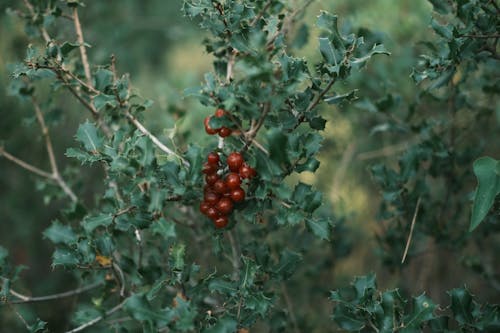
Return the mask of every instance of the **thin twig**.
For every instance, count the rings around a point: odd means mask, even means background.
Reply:
[[[75,31],[77,35],[77,41],[78,39],[80,53],[83,66],[88,85],[92,87],[92,80],[89,62],[86,50],[85,43],[81,26],[78,13],[78,9],[75,5],[73,8],[73,19],[74,23]]]
[[[82,287],[72,290],[60,293],[43,296],[33,297],[21,294],[11,289],[10,292],[12,295],[20,299],[20,300],[11,301],[12,304],[21,304],[28,303],[41,302],[55,300],[69,297],[83,293],[96,288],[102,285],[102,282],[96,282],[86,286]]]
[[[401,261],[402,265],[404,263],[408,252],[412,237],[413,233],[414,227],[416,220],[419,208],[420,207],[421,197],[419,197],[417,201],[416,206],[411,224],[410,231],[407,241],[403,256]]]
[[[226,233],[227,236],[229,240],[231,246],[232,260],[231,260],[233,267],[233,278],[236,279],[239,277],[240,271],[240,256],[237,244],[236,243],[234,236],[234,229]]]
[[[331,193],[333,193],[334,197],[337,198],[339,197],[339,191],[343,182],[345,178],[345,175],[348,169],[348,167],[355,153],[356,147],[356,143],[350,143],[342,155],[342,157],[338,167],[334,175],[332,184],[332,188]]]
[[[412,142],[402,142],[397,144],[386,146],[380,149],[364,152],[360,153],[357,155],[357,159],[362,160],[367,160],[382,157],[390,156],[405,150],[408,148],[409,144],[412,144]]]
[[[59,171],[56,160],[48,128],[46,125],[41,109],[34,96],[32,96],[31,100],[34,107],[35,112],[37,120],[41,128],[42,134],[44,136],[47,152],[52,170],[52,174],[53,178],[63,190],[70,198],[74,202],[78,201],[77,197],[68,185],[63,179]]]
[[[54,179],[53,175],[34,166],[14,156],[9,153],[2,147],[0,147],[0,156],[4,156],[7,159],[21,167],[39,176],[49,179],[54,180]]]
[[[272,3],[272,0],[269,0],[264,6],[260,12],[259,12],[249,24],[250,27],[254,26],[260,19],[265,13]]]
[[[113,266],[113,270],[118,277],[118,279],[120,287],[120,296],[123,297],[125,296],[125,281],[124,274],[122,270],[119,265],[114,262],[113,261],[112,268]]]
[[[25,319],[17,310],[11,303],[12,302],[7,302],[7,304],[9,307],[16,315],[21,321],[26,328],[30,331],[31,331],[31,327],[30,326]]]
[[[135,117],[127,111],[126,111],[125,115],[134,126],[145,135],[159,148],[168,155],[172,155],[176,157],[181,160],[181,161],[185,166],[189,166],[189,162],[182,157],[177,154],[172,150],[166,146],[155,136],[138,121],[136,117]]]
[[[483,35],[479,34],[466,34],[468,35],[463,35],[463,37],[466,37],[480,39],[500,38],[500,34]]]
[[[42,35],[42,36],[46,43],[49,43],[51,40],[51,38],[46,29],[42,26],[40,27],[39,28],[40,32]],[[35,11],[33,5],[27,0],[23,0],[24,3],[31,15],[33,16],[35,15]]]
[[[79,332],[89,327],[94,325],[102,320],[106,317],[120,310],[125,305],[126,299],[113,308],[109,310],[105,313],[105,316],[100,316],[93,319],[71,330],[66,332],[67,333],[74,333]]]

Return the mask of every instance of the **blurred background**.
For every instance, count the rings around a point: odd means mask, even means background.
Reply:
[[[432,267],[412,267],[406,274],[422,274],[421,270],[428,270],[426,278],[404,284],[405,275],[385,269],[378,258],[376,235],[381,229],[377,216],[381,195],[372,180],[368,168],[374,161],[395,163],[397,155],[404,149],[404,143],[382,135],[374,137],[369,133],[380,121],[380,115],[362,110],[359,103],[367,99],[380,99],[397,88],[401,111],[415,98],[417,88],[409,76],[421,52],[416,42],[436,38],[429,26],[433,9],[426,1],[360,0],[338,0],[334,1],[317,1],[308,7],[303,20],[309,27],[309,42],[296,53],[313,63],[320,57],[317,47],[317,31],[314,27],[316,17],[322,9],[338,14],[343,32],[369,30],[369,37],[384,43],[392,55],[375,57],[361,72],[357,73],[347,82],[337,84],[338,93],[358,88],[358,104],[335,106],[324,105],[322,113],[329,121],[324,133],[325,141],[320,158],[321,166],[316,174],[301,174],[301,180],[312,184],[321,189],[336,215],[343,218],[334,245],[342,255],[332,264],[325,283],[332,289],[348,284],[354,276],[376,271],[381,288],[401,287],[414,296],[427,289],[438,303],[446,297],[445,290],[463,285],[467,274],[459,268],[443,271],[438,269],[441,263],[433,263]],[[116,56],[118,73],[130,73],[132,85],[142,96],[155,102],[151,112],[146,115],[146,123],[153,133],[166,133],[173,129],[186,133],[186,141],[202,144],[206,138],[203,132],[202,119],[211,112],[193,99],[183,99],[182,90],[199,85],[205,72],[211,71],[211,56],[206,53],[201,43],[206,33],[180,13],[182,0],[122,0],[89,2],[80,12],[85,39],[92,47],[88,50],[92,64],[108,64],[111,51]],[[14,262],[29,267],[22,275],[22,290],[38,295],[62,291],[72,287],[72,280],[65,271],[50,269],[52,247],[49,241],[43,239],[42,232],[56,218],[63,203],[48,198],[35,177],[6,160],[0,157],[0,245],[8,249]],[[9,96],[10,65],[23,59],[30,40],[25,33],[23,23],[6,9],[23,5],[19,0],[1,0],[0,8],[0,140],[10,152],[47,171],[49,166],[42,138],[36,126],[32,105]],[[48,113],[58,161],[63,167],[68,161],[63,152],[74,143],[73,137],[79,123],[88,117],[83,108],[72,100],[62,97]],[[88,202],[94,201],[102,186],[100,170],[84,165],[81,174]],[[29,305],[40,313],[45,313],[46,320],[64,310],[65,302],[53,302],[48,310],[46,303]],[[495,296],[483,282],[477,282],[472,289],[487,299],[495,300]],[[0,314],[0,325],[15,319],[13,314]],[[70,26],[67,31],[52,31],[53,35],[64,34],[71,36],[72,30]],[[50,96],[40,96],[41,104],[49,102]]]

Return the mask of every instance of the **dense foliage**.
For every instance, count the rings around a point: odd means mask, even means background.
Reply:
[[[34,297],[18,292],[25,266],[14,264],[5,248],[0,246],[1,312],[13,314],[31,332],[55,331],[186,332],[321,332],[338,330],[387,332],[429,329],[436,331],[493,331],[500,328],[499,306],[480,303],[463,284],[469,285],[469,273],[449,292],[449,307],[440,307],[425,294],[411,298],[414,291],[407,264],[420,259],[432,247],[434,262],[446,268],[463,264],[476,281],[485,281],[498,291],[498,265],[494,249],[498,249],[500,175],[498,38],[500,10],[495,1],[477,0],[431,1],[435,12],[430,24],[436,36],[417,45],[422,54],[411,75],[417,87],[412,95],[395,87],[385,92],[369,80],[367,67],[391,56],[378,32],[341,26],[339,17],[326,11],[318,12],[314,28],[302,21],[311,0],[300,3],[279,0],[215,1],[209,0],[183,1],[182,14],[203,29],[205,57],[214,63],[200,85],[183,90],[186,103],[200,103],[205,113],[195,117],[178,105],[169,106],[170,117],[177,120],[171,128],[146,119],[156,105],[133,86],[133,75],[119,73],[121,59],[103,45],[100,57],[89,55],[96,40],[88,40],[85,26],[80,21],[80,13],[102,5],[74,0],[58,1],[28,1],[9,10],[12,16],[23,22],[30,40],[24,60],[12,65],[9,94],[31,105],[34,115],[25,122],[39,128],[50,171],[21,159],[7,142],[0,144],[0,156],[33,175],[47,205],[63,205],[41,236],[53,244],[52,268],[72,276],[77,287],[65,293]],[[320,172],[322,145],[329,140],[326,109],[332,107],[357,114],[350,120],[362,122],[360,135],[370,141],[389,143],[395,150],[390,158],[368,164],[371,175],[381,192],[377,251],[386,270],[402,277],[399,290],[377,291],[374,274],[356,278],[351,287],[341,288],[331,280],[331,268],[353,248],[348,214],[333,209],[316,186],[306,181],[308,175]],[[19,311],[20,304],[67,300],[73,299],[66,323],[52,321]],[[80,122],[63,156],[55,146],[63,143],[54,129],[61,123],[61,108],[71,103],[87,116],[67,119]],[[301,52],[313,40],[317,56],[303,57]],[[182,118],[194,119],[187,128],[182,126]],[[84,175],[91,169],[93,184]]]

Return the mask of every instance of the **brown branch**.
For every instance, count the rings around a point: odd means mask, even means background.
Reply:
[[[102,282],[96,282],[86,286],[82,287],[72,290],[60,293],[43,296],[34,297],[21,294],[11,289],[10,292],[12,295],[20,299],[20,300],[11,301],[10,303],[15,304],[19,304],[39,302],[49,301],[61,299],[84,293],[91,290],[95,289],[103,284]]]
[[[417,201],[416,206],[411,224],[410,231],[407,241],[403,256],[401,262],[403,264],[406,258],[408,252],[412,237],[415,224],[417,215],[419,210],[421,200],[420,196]]]
[[[80,22],[78,13],[78,9],[77,6],[73,7],[73,19],[74,23],[75,31],[77,35],[77,39],[79,44],[79,48],[86,78],[89,86],[92,86],[92,80],[90,68],[84,40],[83,33]]]
[[[74,202],[78,201],[77,197],[62,177],[59,171],[56,160],[48,128],[46,125],[41,109],[34,96],[32,96],[31,100],[34,107],[35,112],[37,120],[41,128],[42,134],[44,138],[49,159],[52,171],[52,177],[70,198]]]
[[[255,25],[262,17],[266,11],[270,6],[272,4],[272,0],[269,0],[264,6],[262,9],[254,18],[249,24],[249,27],[251,27]]]
[[[5,157],[7,159],[21,167],[39,176],[49,179],[54,180],[54,179],[53,175],[34,166],[14,156],[9,153],[2,147],[0,147],[0,155]]]

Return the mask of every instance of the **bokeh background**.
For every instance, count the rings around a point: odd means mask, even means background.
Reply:
[[[93,64],[108,63],[111,52],[117,57],[117,71],[130,74],[133,87],[143,96],[154,101],[154,106],[146,116],[146,124],[153,132],[166,134],[171,129],[187,133],[186,140],[203,144],[206,137],[203,132],[202,119],[211,112],[193,99],[183,99],[182,92],[185,88],[199,85],[205,72],[210,71],[212,58],[205,52],[201,43],[205,32],[181,14],[182,0],[123,0],[119,1],[88,1],[88,5],[79,12],[86,40],[90,45],[89,55]],[[378,258],[376,236],[380,229],[377,213],[380,200],[379,191],[372,181],[368,168],[371,163],[382,160],[395,164],[397,154],[404,149],[404,143],[383,136],[371,137],[370,132],[380,120],[378,114],[370,113],[354,105],[323,106],[323,116],[328,119],[320,168],[316,174],[301,174],[301,179],[321,189],[337,215],[344,221],[335,240],[346,256],[331,263],[328,275],[322,277],[332,289],[348,284],[352,276],[377,272],[381,288],[401,287],[415,296],[426,289],[438,303],[446,298],[445,290],[463,285],[467,275],[461,268],[440,270],[441,262],[432,262],[433,267],[415,266],[404,275],[386,270]],[[310,36],[307,44],[298,52],[312,63],[319,59],[314,22],[321,9],[338,14],[343,31],[358,31],[363,28],[371,30],[370,37],[384,43],[393,56],[374,58],[366,68],[338,86],[339,90],[356,88],[361,101],[365,98],[378,99],[397,88],[402,108],[415,97],[417,88],[409,76],[421,52],[417,42],[436,38],[429,26],[433,9],[426,1],[362,0],[316,1],[305,11],[304,22],[308,24]],[[41,295],[65,290],[75,286],[69,272],[51,269],[52,246],[41,234],[58,215],[62,203],[56,200],[49,203],[35,177],[6,160],[0,157],[0,245],[8,249],[14,262],[29,267],[22,275],[23,284],[18,289]],[[9,150],[34,165],[48,170],[48,162],[42,138],[37,129],[31,104],[22,102],[9,95],[11,64],[23,60],[29,40],[25,33],[23,23],[6,9],[21,6],[21,0],[0,0],[0,139]],[[63,167],[68,161],[63,152],[74,143],[73,137],[79,123],[89,117],[82,107],[69,98],[58,96],[59,100],[48,114],[58,161]],[[80,175],[86,190],[85,200],[92,203],[102,187],[100,170],[85,165]],[[28,305],[49,322],[65,314],[65,301]],[[15,316],[0,308],[0,331],[17,326]],[[477,282],[471,289],[485,299],[494,301],[496,297],[483,282]],[[72,31],[69,26],[67,31],[53,32],[70,36]],[[50,97],[45,95],[41,102],[48,102]],[[412,275],[411,283],[407,283],[408,275]],[[422,269],[427,276],[421,279]]]

